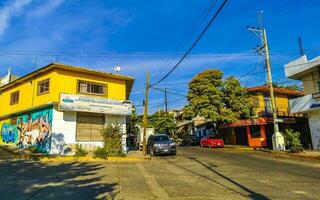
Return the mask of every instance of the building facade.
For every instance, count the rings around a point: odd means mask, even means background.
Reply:
[[[309,61],[305,55],[285,65],[285,73],[288,78],[302,81],[305,94],[304,96],[290,100],[291,113],[299,113],[307,115],[310,128],[313,149],[320,149],[320,56],[317,57]]]
[[[248,88],[247,91],[253,103],[255,110],[255,117],[252,119],[245,119],[236,121],[236,122],[224,125],[223,134],[222,134],[227,144],[238,144],[253,147],[272,147],[272,136],[274,133],[274,121],[272,115],[272,111],[269,87],[265,86],[258,86],[256,87]],[[290,99],[303,96],[303,92],[296,90],[274,87],[276,109],[279,121],[279,128],[282,133],[286,129],[292,129],[302,133],[301,138],[303,144],[307,149],[311,142],[310,135],[307,124],[307,120],[303,114],[293,114],[290,112],[289,103]]]
[[[125,153],[126,147],[126,117],[131,114],[132,108],[131,102],[128,100],[134,80],[132,77],[115,74],[101,72],[93,70],[56,63],[52,63],[31,73],[10,82],[0,87],[0,143],[5,144],[11,144],[23,148],[34,148],[39,152],[50,154],[65,154],[72,151],[76,144],[82,144],[89,148],[102,145],[102,138],[99,131],[107,124],[113,124],[117,123],[121,125],[123,133],[123,150]]]

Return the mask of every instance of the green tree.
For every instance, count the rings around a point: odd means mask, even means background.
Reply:
[[[167,113],[163,111],[159,111],[150,116],[149,122],[150,120],[150,122],[153,126],[155,130],[155,133],[163,134],[167,134],[173,136],[177,129],[176,123],[174,118],[173,114]]]
[[[253,108],[251,100],[247,94],[246,89],[241,86],[238,80],[233,77],[230,77],[225,80],[222,80],[224,74],[219,70],[213,69],[209,69],[205,71],[200,73],[193,77],[189,84],[188,98],[189,104],[185,107],[184,112],[186,118],[192,118],[198,116],[203,117],[217,124],[218,128],[223,123],[236,121],[238,119],[251,117],[253,114]]]
[[[129,123],[127,123],[127,132],[128,134],[132,134],[136,135],[138,133],[139,129],[137,126],[141,121],[140,116],[136,114],[135,107],[133,106],[132,116],[131,114]]]

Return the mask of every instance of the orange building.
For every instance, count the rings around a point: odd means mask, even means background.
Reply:
[[[247,90],[253,102],[255,109],[255,115],[253,119],[245,119],[234,122],[235,123],[226,124],[222,132],[226,143],[245,145],[252,147],[272,147],[272,140],[271,138],[274,132],[273,127],[273,122],[271,102],[269,88],[266,86],[249,87]],[[302,91],[284,88],[274,88],[276,109],[277,111],[279,122],[279,128],[281,132],[289,128],[299,131],[301,134],[301,140],[305,147],[308,147],[311,142],[307,118],[300,114],[290,114],[289,100],[297,97],[304,96]]]

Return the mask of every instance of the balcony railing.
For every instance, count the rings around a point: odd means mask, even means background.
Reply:
[[[280,110],[277,108],[277,116],[284,117],[303,117],[303,114],[295,113],[291,113],[289,107],[286,111]],[[272,117],[272,112],[270,110],[266,109],[263,111],[258,112],[258,116],[261,117]]]

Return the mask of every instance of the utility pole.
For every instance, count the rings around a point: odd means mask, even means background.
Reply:
[[[264,56],[265,60],[266,67],[267,73],[267,83],[269,87],[270,91],[270,96],[271,100],[272,110],[274,125],[274,134],[272,137],[273,150],[285,150],[284,138],[282,134],[279,132],[279,128],[278,123],[280,121],[277,117],[277,114],[275,102],[274,91],[272,79],[271,65],[270,60],[269,50],[267,38],[266,29],[262,27],[257,27],[259,28],[253,27],[247,27],[247,30],[251,31],[256,34],[261,41],[261,46],[259,46],[255,49],[258,53],[260,55]],[[258,13],[258,19],[262,19],[261,14],[262,16],[262,11],[261,11],[259,12]],[[262,21],[259,21],[259,24],[262,24]]]
[[[149,84],[149,73],[147,70],[146,77],[146,81],[145,92],[144,107],[143,124],[144,128],[143,133],[143,152],[145,157],[147,154],[147,149],[146,144],[147,146],[146,136],[147,130],[147,126],[148,118],[147,120],[148,112],[148,100]]]
[[[168,112],[168,106],[167,93],[167,88],[164,89],[165,97],[165,111],[167,115]]]

